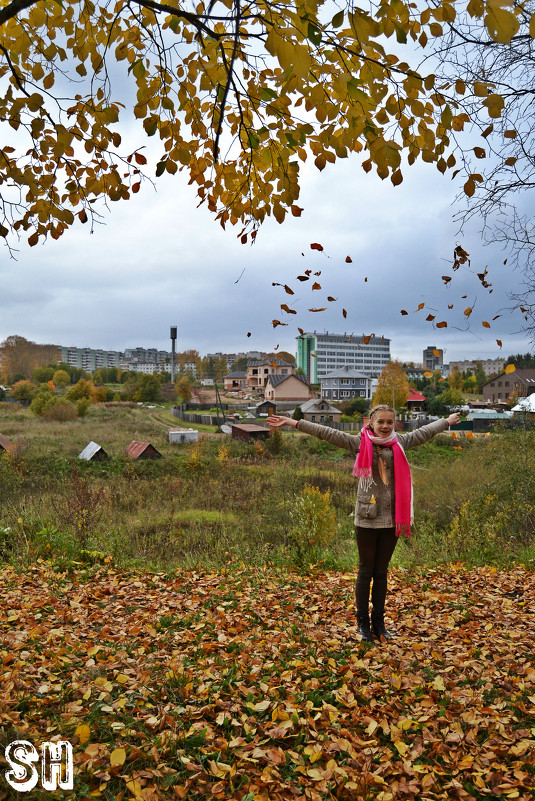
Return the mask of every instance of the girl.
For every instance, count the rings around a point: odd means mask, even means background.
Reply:
[[[395,430],[395,409],[386,405],[377,405],[370,411],[370,421],[357,436],[351,435],[330,427],[303,420],[297,421],[283,416],[271,416],[266,420],[271,428],[289,426],[356,453],[356,459],[353,474],[359,479],[355,512],[356,533],[359,558],[359,567],[355,590],[358,631],[363,640],[371,641],[373,636],[389,638],[390,634],[385,630],[384,617],[388,566],[400,534],[410,535],[413,502],[411,474],[404,450],[423,444],[459,420],[459,414],[455,413],[410,432],[397,434]],[[369,611],[370,586],[372,604],[371,627]]]

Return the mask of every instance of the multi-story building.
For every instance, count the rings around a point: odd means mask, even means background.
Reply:
[[[361,397],[369,401],[372,397],[371,390],[372,381],[370,377],[356,370],[350,368],[346,367],[331,372],[321,378],[321,397],[329,400],[346,401],[356,397]]]
[[[254,391],[264,391],[269,380],[269,376],[275,376],[286,377],[295,373],[296,369],[295,365],[286,363],[280,360],[272,358],[258,361],[254,360],[248,363],[246,374],[246,387]]]
[[[461,373],[469,371],[476,372],[479,363],[487,376],[499,374],[506,366],[506,360],[498,358],[496,359],[482,359],[458,361],[450,361],[449,366],[451,373],[456,367]]]
[[[121,352],[117,351],[109,351],[98,349],[70,347],[60,347],[60,360],[63,362],[75,367],[79,367],[89,372],[93,372],[99,368],[120,367]]]
[[[423,358],[422,362],[423,366],[426,370],[434,370],[443,365],[443,349],[437,349],[436,346],[429,346],[423,350]]]
[[[297,338],[297,366],[304,372],[310,383],[317,384],[329,373],[347,367],[361,372],[370,377],[377,377],[381,373],[384,366],[391,360],[390,349],[390,340],[380,336],[359,336],[344,334],[335,334],[314,332],[304,334]]]
[[[507,402],[510,396],[514,394],[517,398],[528,397],[535,392],[535,369],[519,369],[509,374],[504,372],[488,380],[482,387],[483,400],[487,402]]]

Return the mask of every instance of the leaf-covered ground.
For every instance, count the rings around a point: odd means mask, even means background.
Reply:
[[[75,788],[60,797],[131,799],[239,799],[249,801],[344,799],[533,799],[535,794],[535,574],[520,567],[509,570],[449,568],[418,573],[392,571],[387,618],[398,634],[389,644],[360,644],[353,609],[353,575],[337,573],[298,574],[247,569],[233,564],[224,572],[162,574],[120,573],[109,566],[58,574],[50,563],[39,563],[22,574],[4,566],[0,604],[1,710],[2,745],[20,737],[36,744],[48,739],[68,739],[74,744]],[[0,769],[0,798],[12,797]]]

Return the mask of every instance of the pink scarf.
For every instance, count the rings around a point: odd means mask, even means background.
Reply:
[[[372,472],[373,456],[373,444],[392,448],[394,467],[395,513],[395,527],[396,537],[400,534],[411,536],[410,526],[412,521],[412,483],[410,469],[406,456],[395,431],[385,438],[375,436],[371,428],[367,426],[361,431],[361,441],[359,450],[353,470],[353,475],[358,477],[363,484],[365,491],[374,483]]]

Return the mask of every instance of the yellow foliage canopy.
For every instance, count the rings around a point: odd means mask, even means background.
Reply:
[[[271,214],[281,223],[299,196],[299,165],[312,155],[318,169],[356,152],[364,154],[363,167],[398,186],[403,180],[402,159],[410,166],[418,159],[435,164],[442,173],[456,165],[449,151],[451,131],[460,131],[469,117],[457,111],[467,87],[461,76],[451,85],[435,86],[435,75],[423,75],[384,47],[395,36],[397,54],[408,41],[412,55],[432,37],[440,37],[457,15],[452,0],[414,4],[404,0],[379,4],[374,12],[354,5],[338,12],[324,0],[281,0],[276,4],[258,0],[245,4],[238,0],[198,4],[193,12],[183,0],[118,2],[13,0],[0,8],[0,116],[3,136],[0,142],[0,236],[26,231],[30,245],[49,235],[56,239],[78,218],[82,223],[96,214],[96,200],[119,201],[140,190],[146,158],[137,150],[132,154],[122,150],[120,129],[124,119],[137,118],[147,136],[158,136],[162,149],[155,176],[186,170],[199,195],[222,225],[243,223],[242,240]],[[520,8],[494,0],[470,0],[468,12],[497,43],[508,42],[517,33]],[[480,81],[473,87],[492,119],[501,116],[504,99]],[[465,189],[470,196],[476,184],[471,175]]]

